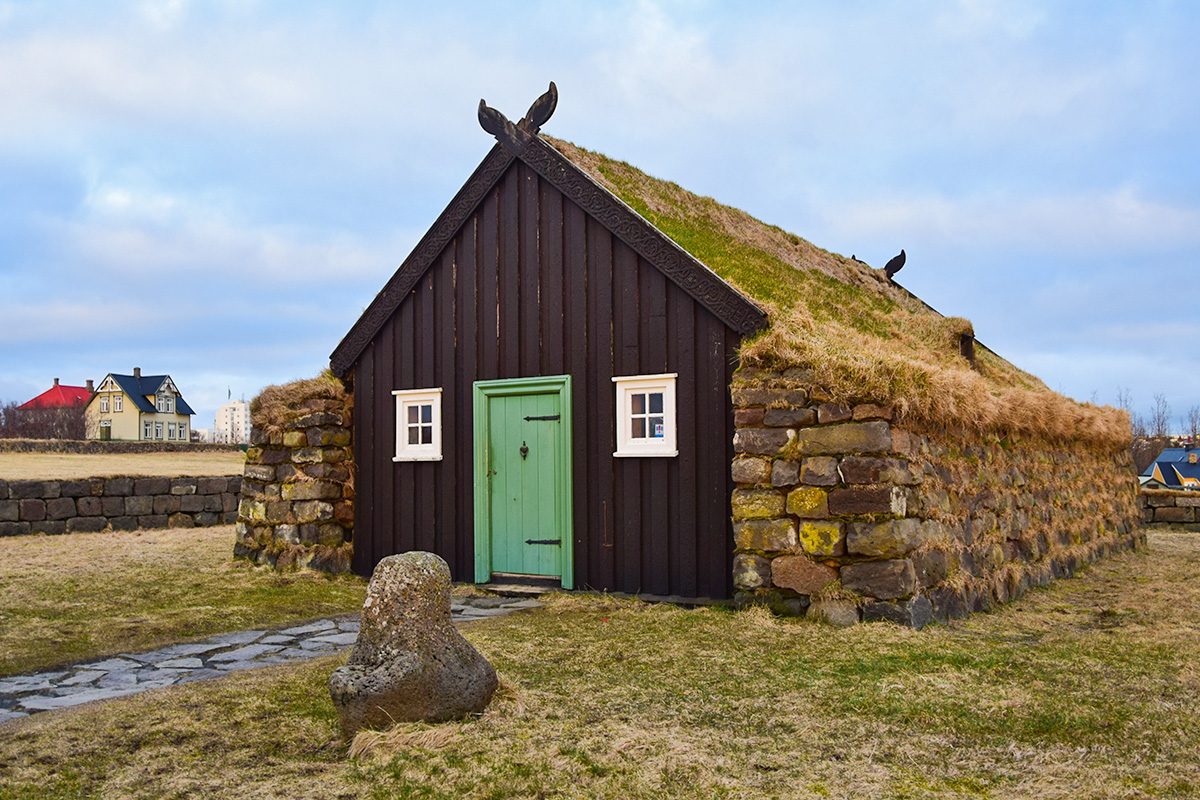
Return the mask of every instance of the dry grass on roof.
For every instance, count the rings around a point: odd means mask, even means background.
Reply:
[[[1114,408],[1081,404],[1050,390],[1040,380],[980,346],[974,369],[959,352],[960,335],[974,333],[968,319],[943,316],[866,264],[822,249],[800,237],[709,198],[698,196],[671,182],[653,178],[630,165],[552,138],[555,148],[717,274],[766,309],[772,322],[769,330],[743,344],[742,355],[749,364],[808,368],[822,387],[841,400],[891,403],[909,421],[938,426],[952,425],[989,432],[1086,441],[1105,448],[1126,446],[1131,438],[1128,416]]]
[[[342,401],[346,398],[345,386],[330,370],[326,370],[314,378],[298,380],[286,384],[266,386],[251,402],[250,409],[254,428],[266,431],[282,429],[288,422],[320,408],[325,400]]]

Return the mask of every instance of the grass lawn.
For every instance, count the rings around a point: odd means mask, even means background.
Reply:
[[[232,525],[213,528],[51,536],[25,536],[0,539],[0,675],[20,673],[84,658],[152,648],[158,645],[219,632],[273,625],[358,610],[365,594],[365,582],[357,578],[329,578],[311,573],[280,574],[232,559],[234,536]]]
[[[106,454],[39,453],[0,452],[0,480],[52,480],[115,476],[181,477],[194,476],[240,475],[244,466],[244,454],[239,451],[199,451],[195,452],[161,452]]]
[[[997,612],[917,632],[879,624],[838,631],[802,621],[779,621],[760,611],[694,610],[585,596],[558,596],[543,610],[473,623],[463,631],[499,668],[509,687],[481,718],[438,726],[405,725],[387,746],[350,761],[324,684],[338,657],[253,672],[8,723],[0,734],[0,797],[311,797],[444,798],[981,797],[1094,798],[1195,797],[1200,789],[1200,536],[1152,532],[1148,551],[1118,556]]]

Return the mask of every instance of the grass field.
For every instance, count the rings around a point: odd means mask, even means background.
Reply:
[[[281,574],[232,559],[234,536],[232,525],[213,528],[52,536],[25,536],[0,539],[0,675],[29,671],[87,657],[152,648],[165,643],[219,632],[273,625],[360,609],[366,583],[358,578],[329,578],[313,573]]]
[[[498,667],[509,686],[481,718],[438,726],[405,725],[372,753],[349,761],[325,684],[338,658],[258,671],[8,723],[0,742],[0,797],[539,798],[793,798],[1185,798],[1200,791],[1200,536],[1155,532],[1147,551],[1121,555],[991,614],[918,632],[877,624],[842,630],[777,619],[759,611],[691,610],[581,595],[555,597],[544,610],[473,623],[463,631]]]
[[[51,480],[114,476],[157,476],[174,477],[228,475],[241,475],[244,464],[244,454],[239,451],[199,451],[193,452],[165,452],[110,454],[29,453],[0,452],[0,480]]]

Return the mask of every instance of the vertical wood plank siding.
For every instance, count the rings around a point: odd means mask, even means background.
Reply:
[[[729,597],[732,542],[729,513],[732,412],[728,393],[738,336],[529,167],[517,161],[497,184],[354,365],[357,485],[354,569],[365,575],[386,555],[413,549],[433,550],[448,561],[456,581],[473,579],[472,381],[570,373],[573,379],[574,575],[576,586],[625,592],[696,597]],[[677,372],[678,458],[615,458],[614,376]],[[395,417],[392,389],[442,387],[443,461],[394,463]]]

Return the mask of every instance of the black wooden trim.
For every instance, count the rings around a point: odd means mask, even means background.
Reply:
[[[516,157],[498,143],[493,148],[330,356],[332,371],[340,377],[345,374],[488,193],[518,158],[598,221],[734,331],[743,336],[759,331],[767,323],[766,313],[542,139],[535,136]]]
[[[460,229],[486,195],[506,172],[515,158],[497,143],[492,149],[442,213],[335,349],[330,358],[331,369],[338,377],[344,377],[364,350]]]
[[[524,147],[519,158],[606,227],[617,237],[673,281],[732,330],[744,336],[760,330],[767,322],[766,314],[756,305],[608,190],[593,179],[541,138],[535,138]]]

